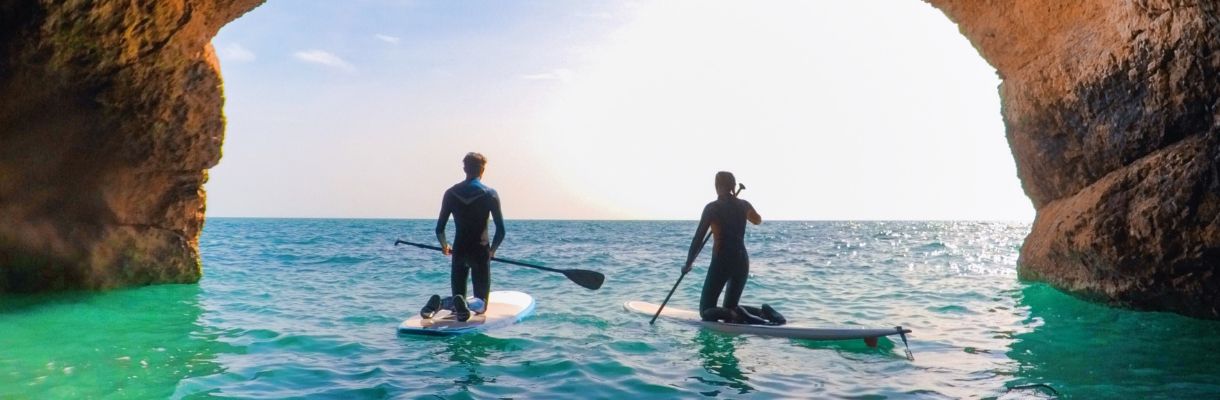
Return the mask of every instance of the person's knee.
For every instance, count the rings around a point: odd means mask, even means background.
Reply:
[[[732,310],[721,307],[710,307],[701,310],[700,314],[703,321],[716,321],[731,322],[735,320],[736,318]]]

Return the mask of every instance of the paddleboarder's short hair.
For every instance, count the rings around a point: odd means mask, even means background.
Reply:
[[[464,170],[467,174],[481,175],[484,170],[487,160],[485,156],[477,152],[469,152],[464,157],[462,161],[463,162]]]
[[[715,181],[715,185],[718,194],[731,194],[736,184],[735,176],[731,172],[721,171],[716,174]]]

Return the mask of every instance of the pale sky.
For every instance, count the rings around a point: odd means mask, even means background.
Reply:
[[[209,216],[435,218],[443,191],[463,178],[460,160],[467,151],[480,151],[490,159],[483,182],[499,191],[507,219],[697,219],[704,204],[714,199],[713,174],[731,170],[748,188],[742,193],[767,220],[925,219],[1032,220],[1033,208],[1021,189],[1001,121],[997,76],[943,14],[920,0],[778,1],[505,2],[272,0],[224,28],[213,42],[223,66],[228,124],[223,157],[207,184]]]

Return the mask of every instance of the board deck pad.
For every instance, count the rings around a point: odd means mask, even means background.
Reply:
[[[466,321],[457,321],[449,310],[442,310],[429,319],[424,319],[418,315],[413,316],[400,324],[396,330],[401,334],[411,334],[441,336],[456,335],[483,331],[513,324],[532,314],[535,307],[535,301],[531,296],[525,293],[516,291],[494,291],[489,294],[490,300],[484,314],[478,315],[472,313],[471,318]]]
[[[670,307],[666,306],[662,311],[660,317],[685,323],[700,326],[717,331],[736,334],[743,334],[813,340],[835,340],[870,339],[903,333],[911,333],[910,329],[902,329],[897,327],[872,329],[858,328],[819,328],[790,325],[773,326],[725,323],[710,321],[702,321],[698,312]],[[660,305],[641,301],[628,301],[623,306],[629,311],[649,315],[654,315]]]

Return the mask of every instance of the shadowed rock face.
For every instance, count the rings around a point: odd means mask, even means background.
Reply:
[[[218,163],[224,124],[218,65],[208,42],[222,25],[257,5],[259,1],[146,0],[142,1],[66,1],[0,0],[0,291],[29,291],[83,288],[93,289],[159,282],[195,282],[200,276],[197,239],[203,223],[206,170]]]
[[[1137,308],[1169,310],[1201,317],[1220,318],[1220,137],[1216,114],[1220,99],[1220,14],[1211,0],[929,0],[954,22],[1004,80],[1000,88],[1007,133],[1023,186],[1039,212],[1020,259],[1021,277],[1046,281],[1077,294]],[[205,171],[218,162],[223,131],[219,71],[209,41],[221,26],[260,4],[261,0],[202,0],[76,1],[0,0],[0,291],[95,288],[158,282],[191,282],[200,276],[197,240],[203,220]]]
[[[1007,134],[1023,186],[1037,209],[1037,218],[1021,252],[1019,275],[1026,279],[1042,280],[1081,296],[1142,309],[1168,310],[1199,317],[1220,318],[1220,137],[1217,114],[1220,103],[1220,3],[1210,0],[1055,0],[1021,1],[933,0],[933,4],[948,15],[1004,80],[1000,88]]]

